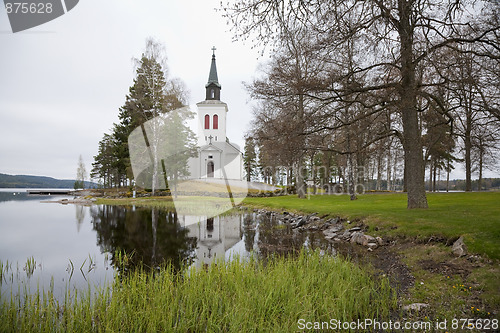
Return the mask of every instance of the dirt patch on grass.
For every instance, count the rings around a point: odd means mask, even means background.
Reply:
[[[354,261],[364,265],[369,265],[373,267],[377,276],[388,276],[391,286],[396,289],[398,294],[400,297],[407,294],[408,290],[414,285],[415,279],[411,272],[410,268],[402,261],[402,255],[398,254],[401,247],[401,245],[396,246],[392,245],[380,247],[372,252],[367,251],[367,249],[359,245],[345,244],[336,244],[336,248],[339,253],[345,257],[347,257]]]
[[[448,276],[453,276],[458,275],[463,278],[467,278],[470,274],[470,269],[462,264],[458,264],[450,262],[437,262],[431,259],[424,259],[426,260],[421,260],[416,263],[423,269],[433,273]]]

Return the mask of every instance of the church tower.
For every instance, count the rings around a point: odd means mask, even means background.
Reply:
[[[221,83],[219,83],[216,64],[215,47],[211,51],[213,51],[208,81],[205,87],[206,93],[205,100],[197,103],[198,127],[198,156],[188,159],[189,171],[191,179],[203,179],[208,180],[212,178],[216,180],[226,179],[226,187],[228,179],[241,181],[244,175],[243,162],[243,155],[240,151],[238,145],[230,142],[226,136],[226,122],[228,109],[227,104],[220,100]]]
[[[218,80],[215,53],[216,48],[214,46],[211,51],[213,51],[209,75],[207,84],[205,85],[206,93],[205,101],[197,103],[199,124],[198,129],[199,144],[200,146],[218,142],[226,142],[226,114],[228,111],[227,104],[220,100],[220,96],[221,86]]]
[[[209,75],[208,82],[205,87],[206,89],[206,100],[219,100],[220,102],[220,96],[221,86],[218,81],[218,77],[217,72],[215,54],[215,47],[212,48],[213,53],[212,57],[210,70]]]

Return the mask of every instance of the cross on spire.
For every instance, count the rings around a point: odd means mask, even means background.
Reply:
[[[211,50],[213,51],[213,56],[215,56],[215,53],[216,49],[214,45]]]

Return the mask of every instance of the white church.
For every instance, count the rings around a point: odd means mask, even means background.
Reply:
[[[226,135],[227,116],[228,108],[227,104],[220,100],[221,85],[218,81],[214,46],[208,82],[205,86],[206,92],[206,96],[205,100],[197,103],[198,131],[198,157],[188,159],[188,165],[191,179],[217,180],[218,179],[243,180],[244,176],[243,155],[239,148],[236,144],[230,142]]]

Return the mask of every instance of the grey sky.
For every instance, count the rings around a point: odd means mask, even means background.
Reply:
[[[60,178],[75,178],[78,158],[81,153],[89,172],[100,138],[118,121],[117,114],[133,81],[134,71],[132,58],[141,56],[147,37],[153,37],[165,44],[171,76],[182,78],[190,92],[190,103],[197,103],[205,98],[204,86],[208,79],[212,45],[217,47],[217,64],[219,80],[222,85],[221,99],[229,105],[227,134],[230,140],[243,147],[243,133],[247,130],[251,117],[251,105],[246,103],[249,98],[242,85],[242,81],[250,81],[255,74],[259,54],[249,43],[231,42],[232,34],[222,17],[214,10],[221,3],[217,0],[176,1],[172,0],[152,0],[148,1],[130,0],[81,0],[73,10],[52,21],[24,32],[12,34],[5,8],[0,7],[0,173],[42,175]],[[452,178],[464,178],[463,166],[457,165]],[[497,176],[497,173],[487,172],[486,177]]]
[[[118,119],[117,114],[133,81],[134,71],[132,58],[141,56],[147,37],[153,37],[165,44],[171,76],[182,78],[190,92],[190,103],[197,103],[205,98],[204,86],[208,80],[212,50],[212,46],[216,46],[218,74],[222,86],[221,99],[229,105],[227,136],[233,141],[243,147],[243,134],[251,118],[251,106],[247,103],[248,97],[240,82],[251,80],[257,64],[258,53],[247,44],[230,42],[232,36],[223,18],[213,9],[219,6],[220,1],[117,1],[82,0],[74,9],[57,19],[24,32],[12,34],[5,8],[0,9],[0,173],[44,175],[59,178],[75,178],[79,154],[83,156],[88,172],[97,150],[98,142]]]

